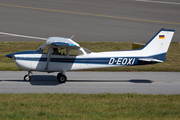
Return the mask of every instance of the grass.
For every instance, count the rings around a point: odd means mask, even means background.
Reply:
[[[166,58],[167,61],[163,63],[151,65],[137,66],[120,67],[114,68],[92,69],[87,71],[173,71],[180,72],[180,61],[179,63],[180,55],[180,44],[177,42],[172,42],[167,53]],[[36,50],[39,46],[43,44],[45,42],[0,42],[0,70],[16,70],[14,71],[20,70],[11,59],[10,59],[4,56],[7,54],[13,53],[15,52],[31,50]],[[132,43],[130,42],[78,42],[80,45],[94,52],[108,51],[127,50],[132,49]]]
[[[80,119],[84,120],[93,119],[111,119],[115,120],[120,119],[141,119],[145,120],[154,119],[180,119],[180,95],[149,95],[127,94],[111,94],[105,93],[107,94],[0,94],[0,119],[59,119]]]

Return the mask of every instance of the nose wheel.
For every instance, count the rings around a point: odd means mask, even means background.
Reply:
[[[57,78],[60,83],[65,83],[67,81],[67,77],[61,73],[58,73]]]
[[[24,81],[29,82],[31,80],[31,76],[32,72],[30,70],[27,75],[24,76]]]
[[[25,75],[24,77],[24,81],[29,82],[31,80],[31,76]]]

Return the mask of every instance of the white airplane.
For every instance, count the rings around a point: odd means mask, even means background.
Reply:
[[[24,81],[30,81],[31,77],[32,71],[38,71],[50,73],[53,72],[60,72],[57,74],[57,78],[60,83],[64,83],[68,80],[65,74],[68,71],[73,70],[88,69],[101,68],[116,67],[125,66],[142,65],[158,63],[164,62],[166,60],[165,57],[171,41],[175,30],[165,29],[161,29],[151,40],[140,49],[120,51],[102,52],[92,52],[82,47],[77,43],[70,38],[55,37],[51,37],[47,39],[46,43],[41,46],[35,51],[26,51],[14,53],[6,55],[7,57],[12,58],[20,69],[28,71],[28,74],[24,76]],[[28,37],[20,35],[19,37]],[[36,36],[31,38],[37,38]],[[38,39],[44,39],[43,37]],[[17,36],[19,35],[11,34]]]

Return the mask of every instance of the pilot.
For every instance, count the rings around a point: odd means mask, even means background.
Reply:
[[[58,48],[53,48],[53,53],[51,54],[55,55],[59,55]]]

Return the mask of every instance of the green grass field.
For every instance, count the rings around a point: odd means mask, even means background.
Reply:
[[[158,64],[147,65],[143,66],[134,66],[122,67],[114,68],[96,69],[92,69],[88,71],[174,71],[179,72],[180,70],[180,61],[179,63],[180,57],[180,44],[177,42],[172,42],[169,48],[168,52],[166,56],[166,62]],[[39,46],[43,44],[45,42],[0,42],[0,69],[1,71],[5,70],[13,70],[15,71],[20,70],[15,64],[12,59],[5,57],[6,54],[14,53],[15,52],[31,50],[36,50]],[[78,42],[80,45],[94,52],[109,51],[127,50],[132,49],[132,43],[130,42]]]
[[[41,120],[48,119],[77,119],[88,120],[95,119],[93,120],[102,119],[109,119],[113,120],[126,119],[131,120],[129,119],[155,120],[153,119],[162,120],[176,120],[180,119],[180,95],[149,95],[127,94],[0,94],[0,119],[4,120],[5,119],[11,119],[15,120],[24,119],[43,119]]]

